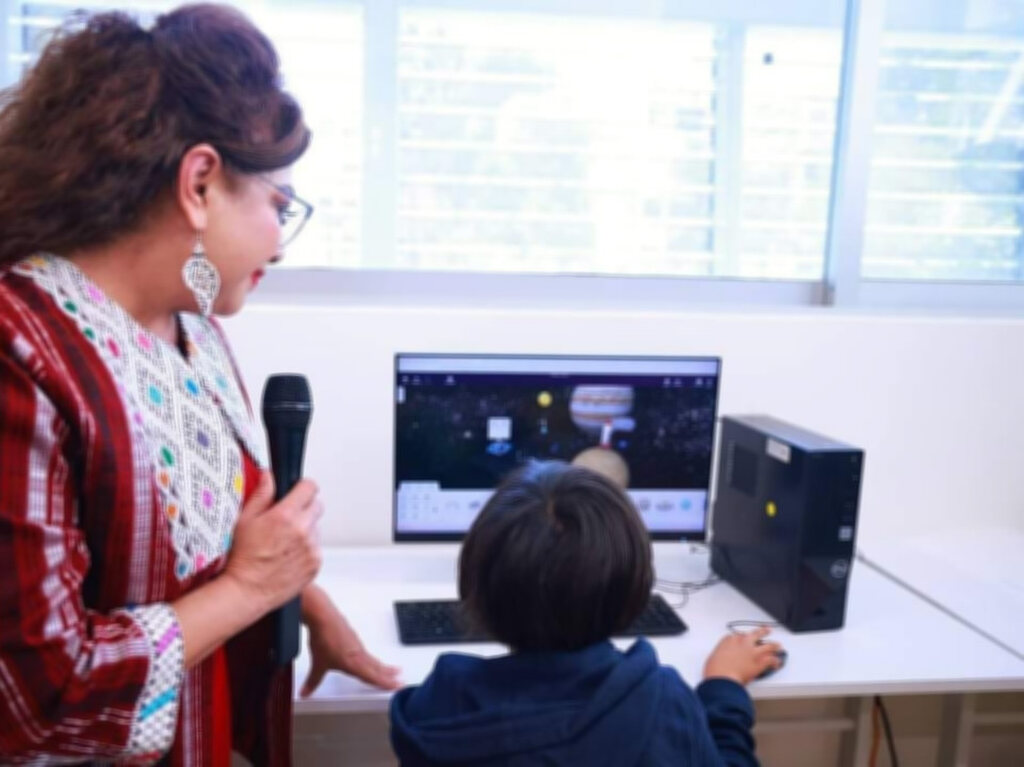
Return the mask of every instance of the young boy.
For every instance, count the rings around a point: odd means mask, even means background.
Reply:
[[[759,643],[768,630],[728,636],[711,653],[696,691],[687,686],[674,669],[660,665],[651,644],[640,638],[624,653],[607,641],[613,633],[629,625],[648,601],[653,576],[649,535],[628,497],[609,480],[591,471],[556,462],[531,463],[505,481],[479,515],[463,545],[459,567],[459,591],[468,615],[512,651],[509,655],[489,659],[451,652],[441,656],[422,686],[403,689],[393,699],[390,710],[392,745],[403,767],[434,765],[578,765],[582,766],[699,765],[757,765],[752,734],[754,711],[744,685],[776,664],[777,643]]]

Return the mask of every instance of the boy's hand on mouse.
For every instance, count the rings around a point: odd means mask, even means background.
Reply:
[[[767,669],[779,667],[780,662],[775,653],[782,649],[778,643],[763,640],[770,632],[769,627],[761,627],[751,632],[731,634],[723,638],[709,656],[704,668],[704,679],[723,678],[731,679],[744,686],[756,678]]]

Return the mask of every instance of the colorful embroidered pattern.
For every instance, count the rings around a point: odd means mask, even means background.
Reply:
[[[242,460],[237,442],[241,442],[260,467],[267,465],[263,438],[258,433],[239,385],[232,374],[232,364],[215,328],[205,318],[188,314],[179,315],[189,358],[145,329],[64,258],[48,255],[32,257],[14,267],[15,271],[30,277],[54,299],[92,342],[117,382],[135,438],[145,441],[153,461],[154,479],[176,554],[175,575],[183,581],[226,553],[242,499]]]
[[[150,669],[131,730],[127,755],[136,763],[154,761],[169,749],[174,739],[180,693],[184,671],[184,644],[175,613],[168,604],[156,604],[124,611],[144,630],[150,645]]]

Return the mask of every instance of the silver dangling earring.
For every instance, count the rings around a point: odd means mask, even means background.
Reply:
[[[191,291],[201,314],[207,318],[212,312],[214,302],[218,294],[221,283],[220,275],[216,268],[207,258],[202,242],[202,232],[196,231],[196,242],[190,257],[186,261],[182,271],[182,276],[185,284]]]

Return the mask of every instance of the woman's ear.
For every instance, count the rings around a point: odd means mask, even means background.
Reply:
[[[211,144],[202,143],[189,148],[184,155],[179,165],[176,190],[176,202],[194,231],[205,231],[208,223],[208,210],[207,189],[223,174],[223,164],[219,154]]]

